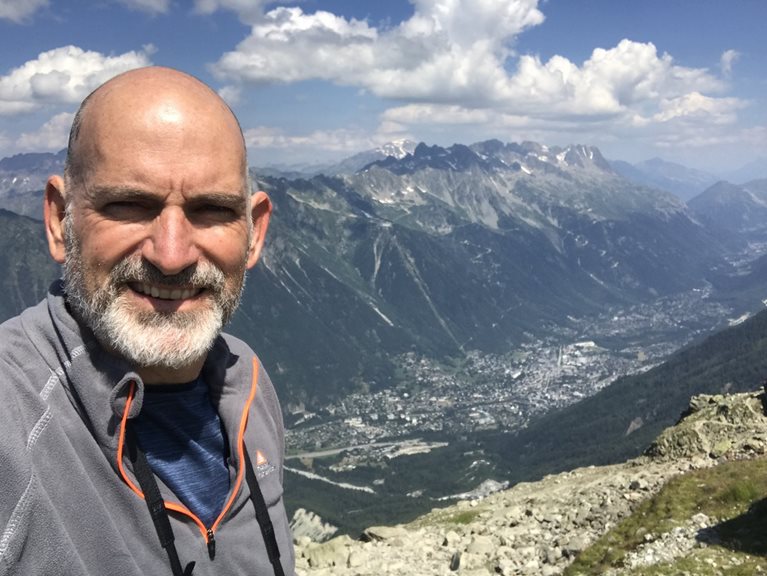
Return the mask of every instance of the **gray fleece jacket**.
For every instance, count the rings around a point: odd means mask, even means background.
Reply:
[[[53,284],[45,301],[0,326],[0,566],[0,575],[48,576],[82,575],[171,576],[168,558],[160,543],[126,452],[123,456],[123,433],[128,421],[141,411],[144,383],[125,361],[104,352],[87,329],[80,327],[65,307],[61,282]],[[242,445],[246,445],[275,530],[285,574],[294,574],[294,558],[291,537],[282,498],[283,427],[280,409],[272,384],[252,351],[241,341],[226,335],[218,338],[202,371],[224,426],[230,448],[231,491],[224,510],[214,526],[203,526],[157,478],[158,485],[168,508],[178,553],[183,565],[195,561],[194,576],[273,575],[243,472]],[[211,532],[215,540],[215,556],[211,560],[207,543]]]

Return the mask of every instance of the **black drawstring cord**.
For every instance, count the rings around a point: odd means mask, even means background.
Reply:
[[[280,554],[272,523],[250,459],[246,448],[243,446],[245,462],[246,478],[250,491],[251,500],[254,506],[257,520],[261,529],[270,562],[274,570],[275,576],[284,576],[284,572],[280,560]]]
[[[189,562],[183,569],[175,546],[173,533],[166,508],[153,473],[144,453],[139,446],[133,434],[129,429],[127,434],[129,455],[138,481],[142,489],[148,509],[161,545],[168,555],[173,576],[191,576],[196,562]]]

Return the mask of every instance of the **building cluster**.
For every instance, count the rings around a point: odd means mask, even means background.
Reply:
[[[646,370],[657,364],[704,329],[716,325],[712,318],[722,319],[728,312],[710,299],[708,289],[702,289],[682,297],[660,299],[651,305],[639,305],[625,309],[608,311],[597,319],[580,320],[570,319],[569,325],[554,331],[545,339],[528,342],[505,354],[490,354],[473,351],[453,365],[410,353],[402,355],[397,359],[403,377],[398,387],[371,392],[353,394],[316,410],[295,415],[287,436],[287,452],[294,454],[354,447],[378,459],[390,457],[392,446],[413,438],[443,439],[465,436],[478,431],[498,429],[509,431],[523,427],[533,418],[553,409],[561,408],[592,395],[621,376]]]

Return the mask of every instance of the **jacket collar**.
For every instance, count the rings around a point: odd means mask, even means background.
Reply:
[[[76,409],[112,465],[115,470],[119,428],[132,382],[137,383],[128,419],[136,417],[141,410],[145,385],[127,360],[104,351],[89,328],[82,325],[73,317],[66,304],[63,282],[59,280],[48,290],[47,305],[54,331],[43,330],[58,358],[58,367],[55,371]],[[218,410],[230,441],[236,437],[241,408],[247,396],[247,386],[242,384],[250,382],[252,374],[249,358],[242,361],[241,357],[231,351],[227,337],[218,336],[204,364],[202,374],[210,389],[211,400]]]

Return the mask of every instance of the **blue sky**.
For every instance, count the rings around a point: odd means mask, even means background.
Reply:
[[[79,101],[101,82],[122,71],[150,64],[170,66],[195,74],[216,88],[238,113],[254,165],[311,163],[339,158],[403,137],[441,146],[497,138],[506,142],[532,140],[551,145],[579,143],[599,146],[605,157],[635,162],[656,156],[710,171],[732,170],[767,154],[767,43],[764,39],[767,5],[765,0],[447,0],[313,0],[274,2],[259,0],[0,0],[0,157],[29,151],[56,151],[64,147],[71,118]]]

